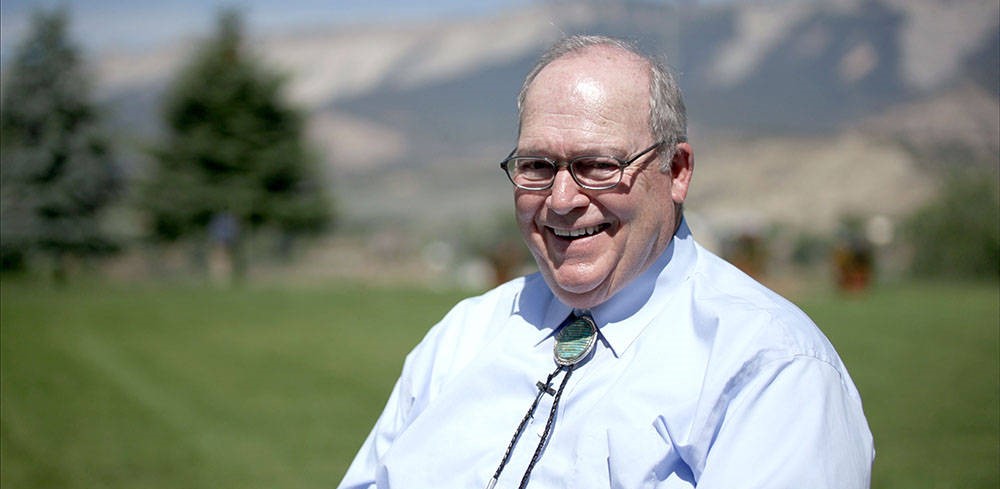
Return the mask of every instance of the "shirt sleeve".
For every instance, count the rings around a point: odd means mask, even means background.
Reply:
[[[720,425],[713,427],[714,437],[696,481],[698,489],[730,489],[736,487],[747,489],[868,489],[870,482],[870,472],[874,454],[872,437],[862,411],[860,400],[849,379],[845,379],[833,365],[813,357],[796,356],[789,359],[773,361],[761,369],[756,376],[736,392],[726,406]]]
[[[381,460],[396,438],[405,427],[409,411],[413,401],[409,379],[410,372],[408,359],[402,374],[396,383],[390,395],[385,408],[348,469],[337,489],[372,489],[377,487],[376,483]]]
[[[383,411],[351,464],[338,489],[368,489],[387,486],[383,463],[385,457],[397,439],[426,405],[437,386],[444,381],[441,376],[452,369],[458,355],[453,344],[456,340],[454,332],[466,330],[454,326],[466,324],[465,315],[470,304],[476,304],[475,300],[466,299],[456,306],[438,323],[432,327],[416,347],[407,355],[401,374],[394,387]]]

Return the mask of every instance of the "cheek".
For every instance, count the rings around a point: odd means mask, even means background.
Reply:
[[[612,215],[621,222],[624,235],[619,236],[619,243],[623,246],[643,247],[648,245],[649,240],[671,220],[672,210],[671,200],[667,189],[662,186],[646,185],[637,185],[628,194],[609,195],[601,202],[607,213]]]
[[[625,227],[630,226],[636,218],[641,214],[641,210],[632,195],[628,194],[607,194],[599,197],[595,203],[605,217],[612,218]]]
[[[533,223],[538,211],[544,203],[544,197],[537,195],[527,193],[517,192],[515,195],[515,213],[519,226],[523,232],[527,232],[533,227]]]

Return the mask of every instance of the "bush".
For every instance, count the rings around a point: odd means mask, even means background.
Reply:
[[[943,278],[982,278],[997,279],[1000,275],[1000,201],[996,169],[960,170],[946,177],[938,198],[916,211],[905,223],[905,234],[913,249],[911,270],[916,276]]]

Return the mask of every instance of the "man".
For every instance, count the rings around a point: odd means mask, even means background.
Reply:
[[[557,44],[527,77],[519,97],[520,129],[516,148],[502,165],[513,183],[517,221],[540,271],[458,304],[410,354],[386,407],[342,482],[341,488],[684,488],[747,489],[751,488],[848,489],[868,487],[873,453],[872,440],[856,389],[832,346],[802,311],[695,244],[681,213],[693,171],[693,151],[686,139],[685,108],[673,79],[661,66],[620,41],[599,37],[572,37]]]

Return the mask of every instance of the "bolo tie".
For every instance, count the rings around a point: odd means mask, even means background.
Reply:
[[[526,428],[544,394],[548,393],[554,396],[551,408],[539,442],[520,482],[519,489],[525,489],[532,472],[550,435],[553,423],[562,394],[575,367],[585,359],[593,349],[596,342],[597,328],[593,319],[587,314],[571,316],[570,321],[556,333],[553,351],[556,368],[547,376],[545,383],[537,382],[538,393],[526,414],[520,422],[511,440],[495,473],[488,483],[485,489],[493,489],[510,458],[514,447]],[[557,390],[553,392],[551,385],[554,378],[562,371],[566,372]]]

